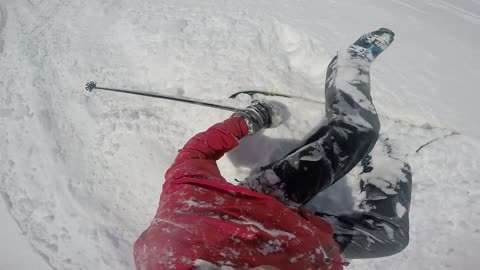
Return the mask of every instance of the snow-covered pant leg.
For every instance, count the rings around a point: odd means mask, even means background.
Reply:
[[[361,161],[363,169],[359,177],[359,182],[363,197],[358,207],[359,211],[351,215],[333,216],[315,213],[323,217],[331,223],[334,229],[335,238],[341,249],[344,257],[353,259],[358,258],[374,258],[392,255],[401,251],[409,244],[409,214],[412,184],[412,173],[409,164],[393,156],[391,147],[387,142],[380,141],[375,147],[371,154]]]
[[[288,204],[304,204],[317,194],[331,185],[341,178],[369,153],[377,141],[380,124],[370,93],[370,67],[372,60],[358,53],[350,51],[334,57],[328,67],[325,89],[327,122],[322,126],[299,147],[281,159],[263,168],[260,173],[247,178],[242,184],[258,192],[271,195]]]

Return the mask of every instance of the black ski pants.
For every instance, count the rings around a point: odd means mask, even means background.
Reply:
[[[370,94],[370,67],[371,63],[368,59],[346,53],[335,57],[328,66],[325,89],[326,107],[326,122],[301,145],[281,159],[263,168],[261,173],[270,172],[277,176],[279,181],[263,181],[258,177],[249,178],[244,185],[260,192],[283,197],[285,203],[293,203],[302,205],[346,175],[353,168],[358,165],[364,167],[358,181],[364,197],[353,213],[337,216],[320,213],[315,213],[323,217],[331,223],[335,232],[335,238],[345,258],[374,258],[392,255],[402,250],[409,244],[409,214],[411,191],[411,171],[409,165],[395,157],[388,140],[381,140],[377,145],[377,151],[372,151],[379,137],[380,122]]]

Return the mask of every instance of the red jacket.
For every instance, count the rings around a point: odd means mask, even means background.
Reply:
[[[206,132],[197,134],[180,151],[171,168],[167,171],[158,209],[154,219],[149,228],[139,237],[134,246],[134,254],[137,268],[142,270],[193,269],[203,261],[219,266],[228,265],[235,269],[248,269],[255,266],[268,265],[287,270],[320,269],[343,270],[342,261],[339,250],[333,239],[332,229],[324,220],[304,210],[288,208],[274,198],[228,183],[221,175],[216,163],[224,154],[238,145],[238,140],[247,135],[247,126],[242,118],[234,117],[210,127]]]

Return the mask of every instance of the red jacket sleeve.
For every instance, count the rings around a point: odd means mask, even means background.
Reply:
[[[246,136],[248,132],[248,128],[244,120],[239,117],[232,117],[222,122],[215,124],[206,131],[198,134],[191,138],[179,152],[172,166],[167,171],[165,177],[165,182],[164,186],[172,183],[176,179],[184,178],[186,177],[190,178],[220,181],[225,181],[219,171],[216,161],[222,157],[225,153],[239,145],[238,140]]]

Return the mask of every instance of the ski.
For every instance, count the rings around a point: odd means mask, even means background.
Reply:
[[[293,95],[279,93],[267,91],[257,90],[245,90],[234,93],[228,97],[230,98],[235,98],[239,95],[241,94],[245,94],[249,95],[253,97],[253,95],[258,94],[268,96],[272,96],[288,98],[293,99],[301,100],[315,103],[324,104],[324,102],[322,101],[315,100],[302,97]]]
[[[445,135],[442,137],[435,138],[429,141],[421,146],[417,148],[416,152],[417,154],[425,147],[439,140],[444,139],[448,137],[457,135],[461,135],[461,133],[457,131],[442,127],[436,127],[429,124],[417,125],[410,123],[407,121],[387,116],[382,116],[383,118],[396,122],[394,123],[402,124],[408,126],[427,130],[430,129],[438,129],[448,131],[451,133]],[[228,97],[231,98],[235,98],[242,94],[250,95],[253,99],[255,94],[273,97],[280,97],[311,102],[321,104],[326,104],[322,101],[314,100],[298,96],[279,93],[267,91],[257,90],[245,90],[234,93]]]

